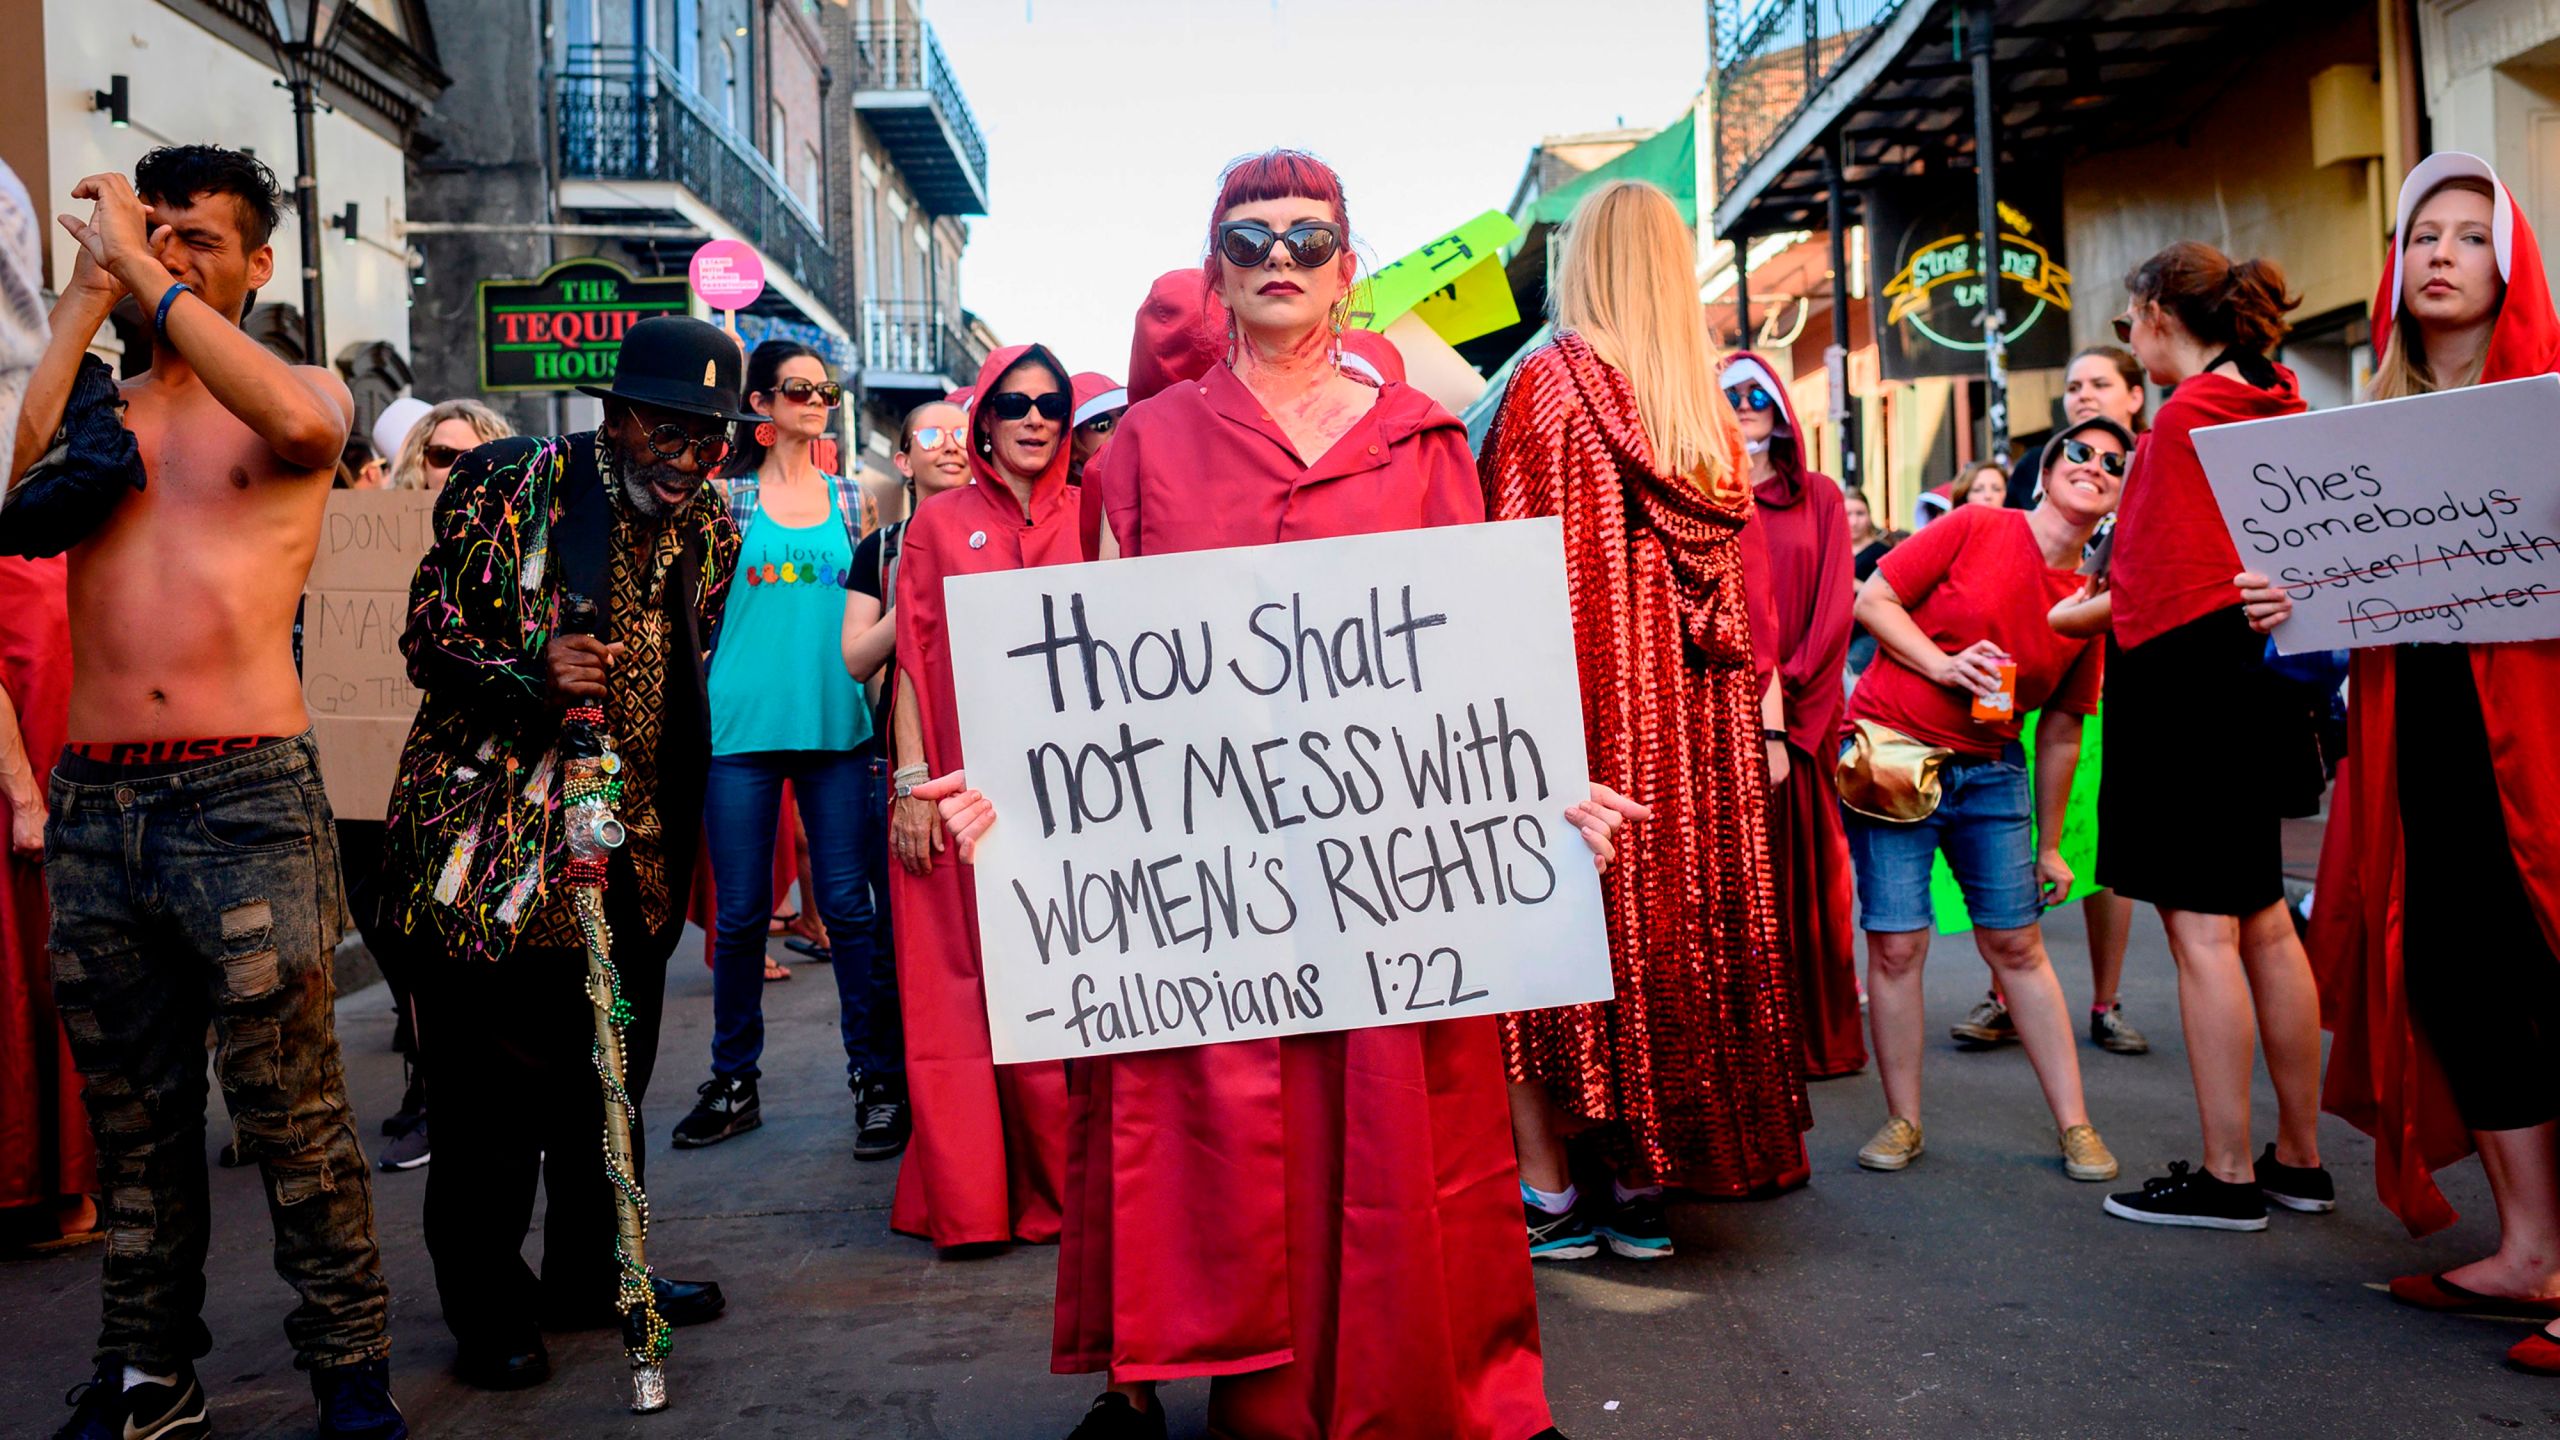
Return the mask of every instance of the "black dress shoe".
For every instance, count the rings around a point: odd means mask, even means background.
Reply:
[[[501,1391],[520,1390],[540,1384],[549,1378],[551,1369],[546,1349],[537,1339],[528,1348],[519,1350],[510,1345],[484,1347],[465,1343],[458,1351],[454,1368],[457,1377],[478,1388]]]
[[[725,1310],[725,1298],[717,1282],[689,1282],[652,1277],[655,1304],[661,1317],[672,1326],[690,1326],[716,1319]],[[618,1309],[609,1301],[587,1305],[551,1307],[545,1315],[544,1328],[553,1331],[575,1331],[619,1328],[622,1322]]]

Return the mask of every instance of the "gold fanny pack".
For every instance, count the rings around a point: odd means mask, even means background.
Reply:
[[[1843,804],[1860,814],[1879,821],[1909,824],[1928,818],[1942,801],[1941,772],[1955,754],[1950,748],[1928,744],[1868,719],[1851,720],[1849,734],[1834,771],[1835,790]]]

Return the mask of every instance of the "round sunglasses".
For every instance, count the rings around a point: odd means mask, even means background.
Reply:
[[[770,392],[799,403],[816,403],[828,408],[834,408],[841,403],[844,393],[841,384],[833,381],[811,382],[803,378],[796,377],[778,382]]]
[[[1754,412],[1765,412],[1775,408],[1776,400],[1765,388],[1755,382],[1746,386],[1729,386],[1725,388],[1725,394],[1730,404],[1738,410],[1748,409]]]
[[[657,426],[648,433],[647,443],[658,459],[672,461],[691,451],[698,469],[708,470],[726,457],[732,446],[730,427],[725,424],[710,432],[696,435],[677,423],[669,422]]]
[[[2119,451],[2100,452],[2088,442],[2076,438],[2064,441],[2060,457],[2069,464],[2086,464],[2095,456],[2102,471],[2112,477],[2121,478],[2126,472],[2128,465],[2127,455]]]
[[[1262,265],[1276,244],[1284,244],[1292,259],[1303,268],[1317,268],[1335,258],[1343,241],[1340,227],[1324,222],[1303,222],[1279,233],[1258,221],[1241,220],[1221,223],[1217,228],[1218,248],[1227,261],[1242,268]]]
[[[1020,421],[1036,410],[1042,418],[1054,422],[1061,422],[1067,419],[1072,409],[1072,401],[1066,393],[1053,391],[1035,397],[1024,392],[1002,391],[991,395],[985,403],[996,419],[1003,421]]]

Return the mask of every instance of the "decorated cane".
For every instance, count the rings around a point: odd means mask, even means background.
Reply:
[[[633,1165],[633,1104],[626,1089],[623,1033],[631,1013],[613,961],[604,898],[611,857],[626,836],[616,812],[622,789],[622,768],[601,706],[591,702],[570,707],[564,716],[559,742],[563,781],[563,812],[569,855],[567,882],[587,953],[586,992],[594,1013],[593,1058],[604,1096],[606,1170],[616,1194],[617,1308],[633,1376],[632,1411],[646,1414],[666,1407],[664,1362],[673,1345],[671,1327],[657,1311],[651,1273],[646,1262],[647,1202]],[[591,624],[592,606],[573,596],[566,629]]]

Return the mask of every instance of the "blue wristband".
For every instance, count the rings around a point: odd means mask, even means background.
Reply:
[[[164,294],[157,307],[154,322],[155,334],[164,341],[167,337],[166,324],[171,307],[180,293],[194,293],[188,285],[174,283]]]

